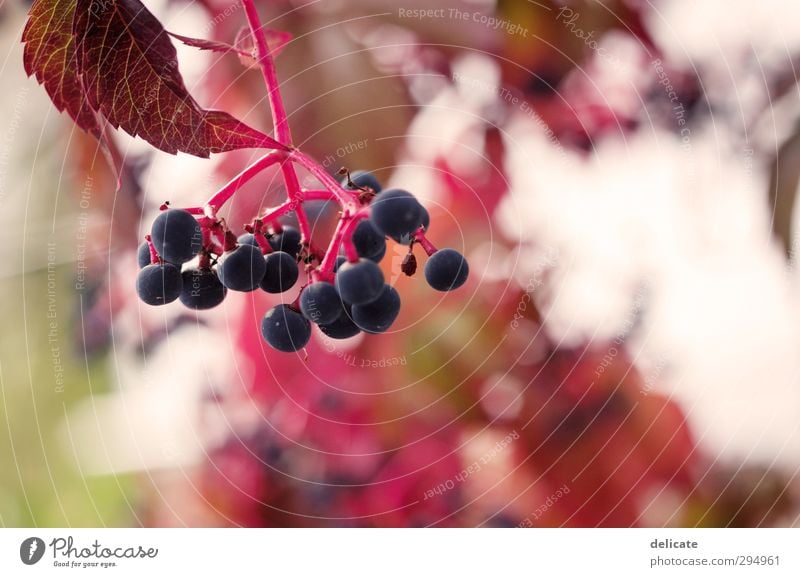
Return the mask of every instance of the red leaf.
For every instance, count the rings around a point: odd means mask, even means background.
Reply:
[[[200,107],[187,91],[179,72],[176,51],[160,22],[137,0],[77,0],[73,30],[76,40],[77,64],[89,104],[106,118],[112,126],[121,128],[132,135],[141,137],[163,151],[174,153],[180,151],[203,157],[210,154],[244,148],[286,148],[280,143],[222,111],[206,110]]]
[[[245,25],[238,32],[233,45],[218,41],[189,37],[170,32],[168,34],[189,46],[220,53],[232,53],[238,55],[242,64],[250,69],[259,65],[255,57],[255,48],[249,28]],[[291,33],[272,29],[263,29],[273,58],[277,57],[292,38]]]
[[[169,35],[179,40],[188,46],[198,48],[202,50],[207,50],[222,53],[234,53],[240,56],[252,58],[252,54],[246,52],[226,43],[218,41],[194,38],[181,35],[172,32],[168,32]]]
[[[101,128],[95,113],[85,102],[83,88],[78,74],[73,27],[73,22],[77,0],[37,0],[32,7],[22,37],[24,44],[23,58],[25,69],[28,75],[35,75],[36,79],[43,86],[58,110],[67,112],[79,127],[99,138],[101,137]]]

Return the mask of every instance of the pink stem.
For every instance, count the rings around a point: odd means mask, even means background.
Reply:
[[[273,151],[249,166],[213,196],[208,202],[206,208],[206,215],[214,218],[217,210],[235,194],[238,189],[260,171],[281,160],[281,169],[289,201],[261,220],[273,220],[291,208],[295,211],[303,242],[314,252],[309,221],[303,205],[304,200],[317,199],[337,199],[341,205],[344,213],[337,227],[337,231],[321,264],[319,274],[332,276],[332,271],[340,245],[344,242],[348,259],[353,260],[359,258],[350,238],[355,224],[369,213],[361,210],[358,192],[345,190],[318,163],[296,150],[291,152]],[[291,149],[291,132],[279,86],[276,68],[254,0],[241,0],[254,41],[256,54],[267,90],[276,139]],[[302,191],[293,162],[298,163],[314,175],[329,191]],[[353,211],[352,216],[347,210]]]
[[[206,204],[214,214],[236,193],[236,191],[260,172],[285,158],[285,151],[271,151],[250,165],[231,180],[209,199]]]
[[[359,262],[360,257],[355,246],[352,241],[352,237],[343,236],[341,243],[344,250],[344,253],[349,263],[350,262]]]
[[[268,254],[274,251],[266,238],[262,232],[254,233],[255,238],[258,245],[261,250],[262,254]]]
[[[261,250],[262,254],[268,254],[274,251],[273,250],[266,237],[263,231],[264,227],[264,223],[263,219],[256,219],[254,222],[252,227],[247,230],[251,230],[257,243]],[[286,205],[291,206],[290,203],[286,203],[272,212],[276,212],[282,209]],[[269,212],[266,216],[270,216]]]
[[[342,217],[338,222],[329,246],[322,261],[315,274],[317,280],[332,282],[334,277],[333,270],[338,254],[338,248],[344,228],[346,225],[346,220]]]
[[[165,203],[158,208],[163,211],[173,209],[183,210],[191,214],[196,215],[204,215],[205,211],[204,207],[175,207]]]
[[[282,162],[281,167],[289,199],[296,204],[295,211],[301,233],[301,237],[304,242],[310,242],[311,238],[311,233],[310,224],[302,204],[303,201],[302,190],[293,165],[288,162]]]
[[[275,64],[255,5],[254,0],[242,0],[249,26],[255,43],[257,59],[260,65],[268,95],[276,138],[282,144],[291,146],[291,132],[279,86]],[[303,242],[311,244],[311,231],[309,221],[302,205],[301,187],[294,168],[290,163],[284,162],[281,166],[288,197],[292,201],[297,201],[295,210]]]
[[[420,245],[429,257],[439,250],[428,240],[421,226],[413,235],[414,241]]]
[[[211,223],[207,221],[211,219],[200,219],[199,222],[201,226],[202,238],[202,245],[205,250],[210,252],[214,250],[212,235]]]
[[[209,253],[218,254],[222,254],[224,247],[224,232],[221,238],[219,233],[222,229],[218,226],[216,218],[206,216],[197,220],[200,225],[202,233],[202,244],[205,251]]]
[[[350,207],[357,210],[358,204],[357,199],[359,195],[357,191],[349,191],[342,188],[340,184],[328,174],[326,170],[311,158],[297,150],[295,150],[288,154],[288,160],[292,162],[296,162],[305,168],[326,187],[329,191],[335,195],[344,208]]]
[[[338,223],[325,255],[317,271],[317,275],[318,280],[332,281],[333,277],[333,270],[339,251],[340,246],[344,243],[345,251],[348,261],[353,262],[358,261],[359,257],[351,239],[353,232],[359,221],[363,220],[369,216],[369,208],[361,208],[354,214],[347,213],[343,214]]]
[[[314,190],[303,189],[301,192],[303,199],[308,201],[315,200],[333,200],[338,201],[338,197],[333,193],[327,189],[321,190],[314,189]]]
[[[270,222],[277,219],[287,213],[297,209],[297,205],[300,205],[295,201],[289,200],[267,212],[260,220]]]
[[[151,264],[156,264],[160,263],[160,258],[153,244],[151,235],[145,235],[145,240],[147,241],[150,253]]]
[[[287,121],[287,117],[279,87],[275,65],[269,48],[268,43],[254,0],[241,0],[254,41],[256,50],[256,57],[261,69],[267,89],[274,127],[277,140],[282,144],[291,145],[291,132]]]

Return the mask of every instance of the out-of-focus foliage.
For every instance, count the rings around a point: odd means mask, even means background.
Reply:
[[[657,143],[644,158],[673,156],[690,130],[696,151],[709,124],[738,135],[740,119],[718,95],[705,92],[703,83],[720,77],[713,65],[687,66],[653,30],[656,14],[645,2],[555,2],[436,3],[445,16],[413,18],[406,11],[431,8],[423,2],[264,2],[264,21],[293,35],[277,62],[296,144],[335,173],[340,167],[374,170],[385,184],[407,188],[422,198],[431,215],[431,237],[437,245],[462,249],[471,261],[472,278],[459,292],[432,295],[421,278],[399,274],[406,248],[392,246],[381,267],[403,297],[403,308],[392,333],[342,344],[314,335],[305,355],[280,355],[264,347],[257,330],[261,316],[277,299],[263,294],[235,295],[216,313],[198,317],[173,310],[145,311],[132,299],[131,272],[139,216],[166,200],[197,202],[240,170],[252,156],[240,150],[217,158],[211,169],[181,158],[148,157],[129,142],[130,162],[123,189],[112,201],[98,193],[91,218],[107,217],[92,233],[101,255],[89,260],[87,273],[101,288],[81,300],[80,318],[97,321],[82,354],[109,354],[105,361],[92,357],[87,375],[74,371],[73,399],[89,388],[89,375],[108,369],[121,386],[108,395],[142,394],[108,421],[125,422],[130,439],[110,437],[114,454],[104,459],[76,457],[94,473],[145,468],[121,501],[116,476],[92,478],[74,502],[80,511],[51,518],[53,523],[119,522],[107,512],[133,506],[128,522],[152,525],[341,526],[756,526],[795,523],[798,493],[791,468],[772,459],[721,459],[696,416],[696,407],[664,388],[674,374],[670,360],[642,360],[643,325],[655,315],[646,275],[632,279],[629,298],[571,309],[573,318],[615,327],[594,336],[580,321],[577,336],[554,330],[565,273],[582,256],[564,250],[570,225],[586,222],[594,234],[608,226],[586,207],[598,207],[590,189],[563,193],[587,197],[561,229],[543,217],[560,191],[539,191],[531,174],[546,174],[553,183],[589,181],[597,165],[621,179],[641,166],[603,165],[608,149],[638,152],[641,139],[652,136]],[[270,125],[260,76],[233,56],[203,53],[201,70],[187,75],[189,88],[255,127]],[[241,12],[230,0],[172,1],[152,4],[168,30],[230,43],[244,22]],[[12,376],[3,362],[3,382],[22,383],[15,399],[3,399],[7,415],[30,415],[32,390],[38,417],[12,423],[12,438],[51,440],[56,433],[39,431],[45,415],[60,423],[66,411],[60,397],[27,383],[28,367]],[[283,196],[274,172],[268,171],[243,189],[226,216],[229,223],[242,223]],[[89,138],[70,142],[72,176],[102,192],[113,183]],[[11,465],[0,479],[17,487],[36,475],[44,495],[30,498],[37,507],[48,508],[70,476],[49,480],[37,460],[35,474]],[[40,351],[7,334],[12,358],[47,358],[45,332],[34,339]],[[774,64],[767,79],[777,98],[790,92],[788,61]],[[685,164],[674,174],[653,174],[654,182],[681,199]],[[314,232],[330,233],[333,214],[320,205]],[[751,153],[764,164],[775,163],[775,151],[754,141]],[[797,179],[774,178],[787,207]],[[778,212],[775,230],[786,244],[792,219]],[[639,258],[637,237],[615,261]],[[664,241],[678,245],[693,231],[688,226]],[[570,290],[590,295],[600,287],[573,282]],[[45,286],[40,274],[25,277],[26,286]],[[80,505],[87,494],[97,500],[95,513]],[[18,522],[46,522],[35,512]],[[753,194],[768,203],[768,187]],[[663,260],[680,259],[679,246]],[[701,343],[712,356],[715,343]]]

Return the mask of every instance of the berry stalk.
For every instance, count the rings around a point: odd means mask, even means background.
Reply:
[[[438,250],[427,238],[423,229],[419,228],[413,235],[414,241],[421,246],[428,256],[432,256]]]
[[[301,193],[303,200],[307,201],[320,200],[330,200],[338,202],[338,198],[335,194],[330,191],[326,189],[302,189]]]
[[[160,258],[156,250],[152,241],[152,237],[149,233],[144,237],[148,245],[150,256],[150,260],[151,264],[157,264],[160,262]]]
[[[256,58],[260,66],[267,89],[276,138],[281,143],[291,146],[291,133],[282,97],[279,88],[276,69],[257,9],[253,0],[241,0],[253,38],[256,50]]]
[[[334,276],[333,271],[339,251],[340,247],[344,245],[345,255],[349,262],[354,262],[359,260],[359,256],[352,242],[352,235],[358,222],[369,217],[369,208],[363,208],[352,214],[345,212],[340,218],[322,262],[316,272],[317,280],[330,281]]]
[[[255,176],[267,168],[283,160],[287,154],[283,151],[271,151],[248,166],[232,179],[208,200],[206,204],[208,216],[213,217],[220,208],[243,186]]]
[[[281,143],[291,148],[291,131],[279,86],[275,64],[255,4],[253,0],[241,0],[253,38],[256,50],[256,58],[259,63],[267,90],[276,138]],[[311,245],[311,231],[309,221],[302,204],[303,200],[299,181],[293,165],[284,161],[281,168],[288,197],[297,204],[295,211],[303,242]]]
[[[344,209],[350,208],[354,210],[358,209],[358,192],[345,190],[338,182],[329,175],[325,168],[319,165],[316,161],[300,151],[295,149],[288,156],[288,160],[296,163],[302,166],[318,179],[322,185],[335,195]]]

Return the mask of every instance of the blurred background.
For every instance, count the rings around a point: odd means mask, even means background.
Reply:
[[[617,0],[611,1],[445,0],[433,6],[418,0],[259,1],[264,23],[294,35],[276,61],[296,144],[335,174],[340,167],[373,170],[386,186],[402,186],[417,195],[432,215],[431,240],[466,253],[472,270],[469,283],[454,293],[433,293],[421,277],[400,274],[405,249],[392,246],[382,268],[403,298],[401,316],[388,334],[333,342],[315,333],[305,355],[283,355],[263,346],[258,320],[280,297],[232,293],[218,310],[190,314],[178,303],[150,309],[135,297],[136,248],[162,202],[197,206],[259,154],[242,150],[207,159],[163,154],[123,134],[115,135],[130,168],[119,192],[93,141],[54,109],[43,89],[24,74],[20,38],[28,3],[0,0],[0,260],[0,526],[625,526],[797,526],[800,513],[800,279],[794,259],[798,228],[795,201],[800,175],[800,97],[795,70],[800,62],[800,6],[791,0]],[[228,111],[268,131],[270,118],[261,76],[236,57],[178,46],[183,79],[202,105]],[[169,31],[230,42],[245,22],[242,10],[231,0],[144,0]],[[224,215],[239,225],[285,196],[279,175],[269,170],[240,191]],[[315,234],[330,234],[335,213],[322,205],[314,208]]]

